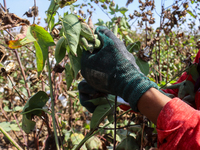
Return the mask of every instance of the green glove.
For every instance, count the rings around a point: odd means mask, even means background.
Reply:
[[[96,50],[92,53],[85,51],[83,53],[81,63],[81,72],[86,81],[93,87],[99,91],[100,91],[119,96],[129,103],[134,112],[138,112],[137,103],[141,96],[148,90],[152,87],[158,89],[158,86],[153,82],[148,79],[144,74],[140,72],[138,67],[132,54],[128,52],[123,42],[118,39],[112,32],[105,27],[98,27],[95,31],[102,43],[101,49]]]
[[[89,112],[93,113],[97,106],[95,105],[91,102],[88,100],[94,99],[100,97],[105,97],[107,94],[100,92],[96,90],[92,87],[84,80],[82,80],[78,85],[79,94],[79,98],[81,105],[85,107]]]

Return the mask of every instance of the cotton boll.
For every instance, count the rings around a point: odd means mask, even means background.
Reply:
[[[60,100],[64,108],[65,107],[67,106],[67,100],[69,96],[66,97],[65,95],[61,94],[60,94],[58,98],[58,100]]]

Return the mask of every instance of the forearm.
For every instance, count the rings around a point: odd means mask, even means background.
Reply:
[[[139,100],[137,104],[137,106],[140,112],[141,113],[143,114],[155,124],[157,123],[157,119],[159,115],[159,114],[162,109],[171,99],[160,92],[156,89],[155,88],[151,88],[146,92],[145,92]]]
[[[200,145],[200,111],[198,111],[191,107],[187,104],[178,98],[174,98],[172,99],[164,95],[157,90],[153,88],[150,88],[139,100],[137,105],[140,112],[143,114],[153,122],[157,125],[158,139],[158,148],[161,149],[169,149],[173,150],[178,149],[186,149],[188,150],[199,149]]]

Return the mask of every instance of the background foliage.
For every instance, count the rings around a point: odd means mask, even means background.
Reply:
[[[187,0],[174,1],[170,7],[165,8],[163,0],[161,4],[160,25],[154,29],[152,26],[155,22],[154,14],[156,13],[154,0],[139,0],[139,11],[135,10],[133,14],[127,14],[128,9],[125,7],[118,6],[116,2],[108,0],[91,0],[79,5],[74,1],[56,0],[51,0],[45,19],[47,26],[43,28],[37,24],[35,18],[38,14],[38,9],[36,4],[25,13],[26,16],[34,18],[32,23],[13,14],[14,12],[8,12],[5,3],[1,5],[0,12],[1,29],[0,57],[1,65],[0,88],[0,108],[1,112],[0,117],[1,140],[0,145],[2,149],[13,148],[32,149],[54,149],[58,148],[69,149],[77,148],[86,149],[121,149],[122,147],[126,149],[137,149],[142,148],[149,149],[152,147],[156,148],[157,134],[156,135],[155,125],[144,116],[123,111],[118,108],[115,111],[115,97],[108,97],[108,101],[104,98],[93,101],[100,105],[94,114],[89,113],[85,108],[80,105],[77,87],[82,78],[78,68],[80,68],[80,57],[76,57],[78,49],[69,50],[69,44],[65,40],[66,36],[65,19],[71,14],[77,15],[85,21],[92,28],[102,25],[107,27],[111,30],[123,41],[127,48],[136,58],[138,64],[143,72],[161,87],[174,83],[180,75],[192,62],[200,47],[199,42],[199,26],[195,22],[199,20],[199,1]],[[102,12],[109,16],[110,20],[106,22],[100,17],[97,23],[93,24],[91,19],[96,7],[101,8]],[[57,10],[67,6],[70,9],[65,13],[60,15],[57,22],[55,18]],[[134,5],[134,1],[129,0],[126,5]],[[19,33],[15,31],[15,27],[20,27],[21,31]],[[138,28],[133,28],[134,24]],[[107,111],[101,111],[106,108]]]

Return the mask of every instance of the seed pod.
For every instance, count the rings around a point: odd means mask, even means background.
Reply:
[[[118,30],[118,23],[116,23],[113,29],[113,32],[115,36],[117,36]]]
[[[95,49],[97,49],[101,47],[101,41],[100,40],[96,38],[95,41]]]
[[[94,50],[94,43],[90,44],[92,43],[88,43],[87,39],[85,37],[81,36],[80,37],[79,43],[87,52],[87,50],[91,52],[91,54]]]
[[[83,22],[81,22],[81,31],[80,35],[84,37],[90,42],[95,43],[95,39],[93,31],[87,23]]]

